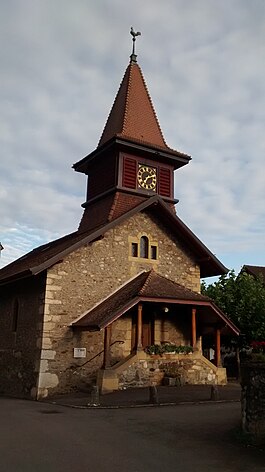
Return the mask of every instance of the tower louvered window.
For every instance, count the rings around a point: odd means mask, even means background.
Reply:
[[[127,157],[125,157],[123,161],[123,180],[122,185],[125,187],[134,189],[136,186],[136,182],[137,164],[135,160]]]
[[[166,168],[160,168],[159,175],[159,194],[166,197],[170,197],[171,195],[171,170]]]

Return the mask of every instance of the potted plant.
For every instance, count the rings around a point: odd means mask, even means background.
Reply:
[[[192,346],[186,345],[182,346],[180,345],[178,346],[172,343],[165,343],[161,344],[155,344],[148,346],[145,348],[145,352],[150,355],[160,355],[160,356],[164,354],[189,354],[193,352],[193,350]]]
[[[170,344],[168,343],[163,345],[163,349],[165,354],[176,354],[176,350],[177,346],[174,344]]]
[[[145,352],[150,355],[162,355],[164,351],[162,346],[158,344],[154,344],[149,346],[148,345],[145,349]]]
[[[186,345],[182,346],[177,346],[176,348],[176,352],[179,354],[189,354],[193,352],[193,350],[192,346]]]

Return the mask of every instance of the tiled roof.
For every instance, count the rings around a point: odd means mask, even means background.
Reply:
[[[117,191],[88,204],[83,214],[79,227],[79,231],[90,231],[103,225],[111,221],[116,219],[129,211],[148,199],[149,198],[145,196],[135,195],[127,193]]]
[[[200,266],[201,272],[201,277],[205,277],[224,274],[228,271],[221,263],[184,223],[179,219],[159,196],[150,197],[133,207],[128,208],[129,202],[117,195],[117,201],[113,200],[108,206],[108,211],[105,212],[103,217],[100,210],[104,207],[100,199],[93,210],[95,217],[88,226],[68,235],[39,247],[13,262],[0,270],[0,284],[8,283],[16,279],[39,273],[61,260],[67,255],[83,245],[91,242],[103,235],[110,229],[126,220],[128,218],[141,211],[147,211],[167,227],[182,245],[193,254],[196,261]]]
[[[257,277],[262,276],[265,282],[265,267],[263,266],[262,266],[244,265],[242,268],[242,272],[246,272],[251,275],[255,277]]]
[[[163,149],[168,149],[161,130],[141,69],[137,63],[131,62],[127,68],[111,110],[101,137],[99,142],[99,146],[105,143],[115,136],[131,138],[141,142],[155,145]]]
[[[210,301],[209,297],[207,297],[188,289],[181,285],[169,279],[158,274],[154,271],[150,271],[148,276],[143,286],[139,292],[139,296],[154,298],[168,298],[184,300],[201,301]]]
[[[38,247],[29,252],[13,262],[4,267],[0,271],[0,283],[7,280],[11,279],[16,276],[22,277],[30,274],[32,268],[44,263],[63,251],[70,246],[71,246],[85,236],[77,233],[79,232],[75,232],[67,235],[63,237]]]
[[[212,302],[210,298],[194,292],[175,282],[166,278],[152,270],[150,271],[141,273],[123,285],[87,312],[86,312],[70,325],[76,327],[95,329],[102,329],[126,312],[140,301],[150,301],[163,302],[164,300],[185,304],[189,303],[202,305],[211,306]],[[216,306],[212,306],[214,314],[218,314],[224,321],[229,323],[230,327],[237,329]]]
[[[184,153],[169,147],[166,143],[155,112],[141,69],[137,63],[133,61],[128,65],[108,117],[97,147],[94,151],[75,163],[73,167],[76,171],[87,173],[89,164],[95,158],[104,155],[104,153],[109,151],[109,146],[113,145],[126,146],[131,150],[136,148],[146,152],[155,153],[159,153],[160,157],[173,163],[175,169],[179,168],[186,164],[190,161],[191,157]]]
[[[139,297],[139,293],[149,275],[149,272],[143,272],[124,285],[89,311],[83,315],[76,321],[72,323],[72,326],[77,326],[81,327],[88,326],[92,328],[100,328],[106,326],[110,320],[117,316],[120,309],[123,310],[136,303]]]
[[[116,317],[120,311],[124,312],[130,306],[137,303],[141,299],[147,298],[158,299],[176,299],[194,301],[209,301],[209,298],[194,292],[162,276],[152,270],[150,271],[141,273],[122,286],[99,304],[97,305],[73,323],[73,326],[78,326],[103,327]]]

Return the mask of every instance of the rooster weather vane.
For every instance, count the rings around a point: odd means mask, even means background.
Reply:
[[[133,27],[131,27],[130,33],[132,36],[133,46],[132,53],[131,57],[132,61],[136,62],[136,57],[137,57],[135,53],[135,45],[136,37],[141,35],[141,32],[135,32]]]

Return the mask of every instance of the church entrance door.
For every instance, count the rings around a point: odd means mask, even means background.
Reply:
[[[154,342],[154,320],[151,314],[149,313],[143,313],[142,332],[142,344],[143,348],[145,348],[150,345],[155,343]]]
[[[146,312],[148,313],[143,312],[142,319],[142,347],[144,348],[152,344],[154,344],[154,319],[151,313]],[[133,352],[136,349],[137,345],[137,315],[135,312],[132,319],[132,331],[131,336],[132,344],[132,348]]]

